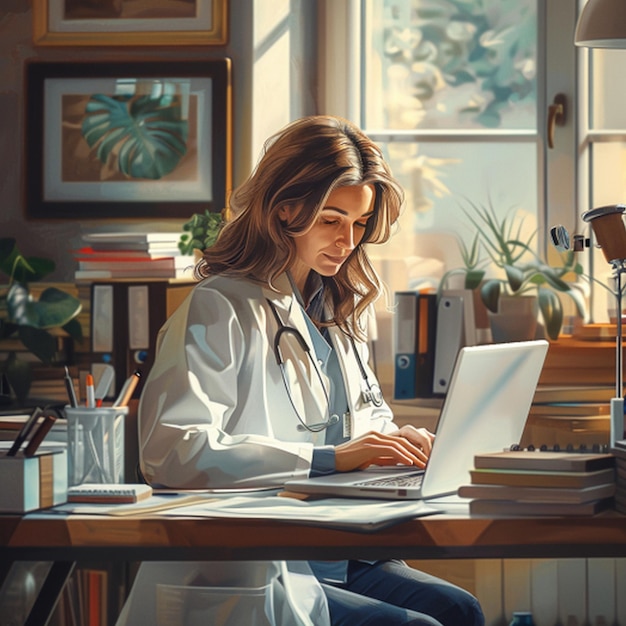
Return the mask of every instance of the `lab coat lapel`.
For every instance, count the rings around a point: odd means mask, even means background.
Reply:
[[[356,357],[353,353],[352,345],[349,339],[345,334],[335,327],[331,327],[329,331],[337,356],[343,376],[349,407],[352,414],[361,407],[354,405],[354,398],[360,398],[360,390],[361,378],[357,373]]]
[[[275,308],[284,326],[292,326],[299,331],[309,346],[312,346],[312,339],[302,309],[299,305],[288,278],[287,274],[283,274],[274,282],[279,292],[274,291],[266,287],[263,288],[264,297],[271,301]]]
[[[301,409],[301,417],[309,423],[316,423],[328,419],[328,407],[327,396],[330,383],[327,377],[321,370],[319,365],[313,366],[304,352],[297,345],[297,341],[292,337],[285,336],[283,340],[293,347],[295,341],[295,353],[302,362],[303,367],[309,372],[306,380],[301,376],[291,379],[296,374],[292,368],[287,367],[290,390],[296,401],[298,396],[303,399],[304,405]],[[263,294],[273,305],[284,326],[290,326],[298,330],[311,350],[311,357],[316,360],[312,338],[306,321],[304,312],[299,304],[286,274],[283,274],[275,283],[279,293],[263,287]],[[274,315],[268,307],[267,316],[274,321]],[[319,386],[323,383],[326,393]],[[275,328],[275,324],[271,324],[270,328]],[[321,378],[321,384],[319,379],[318,374]]]

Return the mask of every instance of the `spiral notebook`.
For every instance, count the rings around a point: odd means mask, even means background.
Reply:
[[[463,347],[456,360],[450,384],[437,425],[436,436],[429,461],[425,470],[408,469],[404,467],[383,468],[377,467],[359,471],[332,474],[327,476],[290,480],[285,485],[285,490],[300,493],[351,497],[397,499],[426,499],[455,493],[460,486],[468,482],[476,454],[501,451],[521,438],[548,348],[547,340]]]

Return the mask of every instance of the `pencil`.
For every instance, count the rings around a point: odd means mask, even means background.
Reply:
[[[77,407],[78,405],[77,399],[72,379],[69,373],[68,367],[65,365],[65,374],[64,379],[68,396],[69,402],[70,407]]]
[[[138,383],[142,375],[141,370],[136,370],[125,382],[116,400],[113,405],[115,407],[120,407],[127,406]]]
[[[44,415],[44,418],[33,435],[24,451],[24,456],[31,456],[35,454],[41,443],[56,421],[56,416],[52,414]]]
[[[42,409],[40,407],[36,407],[30,416],[26,421],[20,430],[6,456],[15,456],[19,449],[30,433],[35,424],[42,413]]]

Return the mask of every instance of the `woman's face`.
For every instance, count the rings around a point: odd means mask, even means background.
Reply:
[[[316,221],[308,231],[294,238],[297,258],[290,271],[298,287],[302,292],[308,273],[312,270],[324,276],[334,276],[347,258],[362,239],[366,229],[368,218],[372,216],[375,192],[372,184],[356,186],[346,186],[335,189],[329,196]],[[282,207],[280,214],[280,218],[290,222],[292,207]]]

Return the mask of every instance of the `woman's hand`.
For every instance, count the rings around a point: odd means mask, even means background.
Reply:
[[[405,425],[390,435],[397,436],[405,438],[419,448],[429,457],[432,449],[432,444],[436,435],[424,428],[416,428],[411,425]]]
[[[413,426],[407,425],[392,433],[386,434],[375,432],[369,432],[357,438],[341,444],[335,448],[335,454],[336,470],[341,472],[357,469],[363,469],[373,464],[380,465],[409,465],[424,468],[431,450],[434,435],[425,429],[417,429]]]

